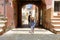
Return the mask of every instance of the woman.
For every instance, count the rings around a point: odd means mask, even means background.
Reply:
[[[30,25],[31,29],[30,33],[34,33],[34,29],[36,22],[35,24],[34,17],[30,17]]]
[[[29,27],[30,29],[30,19],[31,15],[28,16],[28,21]]]

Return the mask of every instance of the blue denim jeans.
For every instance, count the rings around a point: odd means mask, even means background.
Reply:
[[[31,22],[30,24],[31,30],[34,30],[35,24],[35,22]]]

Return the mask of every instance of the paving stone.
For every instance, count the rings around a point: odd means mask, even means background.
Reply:
[[[5,33],[5,34],[2,35],[2,36],[0,36],[0,40],[60,40],[60,34],[50,34],[48,33],[48,34],[20,34],[20,33],[18,34],[17,31],[13,31],[17,33],[10,33],[13,32],[12,30],[10,30],[11,32],[8,31],[8,32]],[[23,32],[25,32],[23,31]],[[40,31],[41,32],[41,31]],[[9,33],[8,32],[9,32]]]

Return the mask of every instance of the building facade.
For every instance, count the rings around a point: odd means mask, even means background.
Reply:
[[[60,7],[57,10],[57,6],[59,6],[60,4],[58,2],[60,2],[60,0],[41,0],[41,1],[40,0],[34,0],[33,1],[31,0],[29,1],[29,0],[5,0],[5,1],[3,0],[0,1],[0,14],[2,14],[7,17],[8,21],[7,21],[7,27],[10,27],[12,24],[14,28],[18,27],[18,26],[22,26],[22,17],[21,17],[22,13],[21,13],[21,8],[22,8],[22,6],[26,5],[25,5],[30,3],[30,4],[34,4],[37,5],[39,10],[38,10],[38,21],[37,21],[38,27],[40,25],[41,20],[40,20],[40,16],[42,12],[42,24],[44,26],[44,28],[46,28],[52,31],[55,30],[56,27],[58,29],[60,27],[60,23],[57,23],[60,22],[59,20],[60,20],[59,17],[60,17],[60,12],[59,12],[59,9]],[[56,5],[58,3],[59,5]],[[41,12],[41,10],[43,11]],[[56,22],[54,22],[55,20]],[[4,4],[4,3],[6,3]],[[5,6],[5,7],[4,7]],[[58,19],[58,20],[57,19]],[[57,21],[56,21],[57,20]],[[58,21],[58,22],[57,21]]]

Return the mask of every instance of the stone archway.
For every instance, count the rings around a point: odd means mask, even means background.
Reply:
[[[22,6],[23,6],[30,3],[33,4],[37,5],[39,10],[40,10],[40,7],[41,3],[36,1],[35,2],[31,1],[26,2],[28,1],[21,1],[20,3],[19,1],[18,10],[18,22],[17,27],[22,27],[22,14],[21,10]],[[38,26],[40,22],[39,15],[40,17],[40,12],[37,14],[39,14],[38,17],[38,23],[39,21]]]
[[[39,10],[37,11],[39,11],[38,14],[39,14],[38,17],[38,26],[40,26],[40,10],[44,8],[43,7],[47,6],[40,0],[38,1],[28,1],[24,0],[26,1],[19,0],[14,1],[16,2],[15,9],[16,13],[14,14],[15,16],[15,24],[17,28],[21,28],[22,26],[22,14],[21,10],[22,6],[26,5],[27,4],[33,4],[37,5]]]
[[[39,9],[37,8],[39,7],[33,4],[27,4],[25,5],[21,8],[22,12],[22,27],[25,28],[31,28],[29,27],[29,23],[28,20],[30,14],[33,18],[34,17],[36,24],[37,27],[38,15],[38,11]]]

